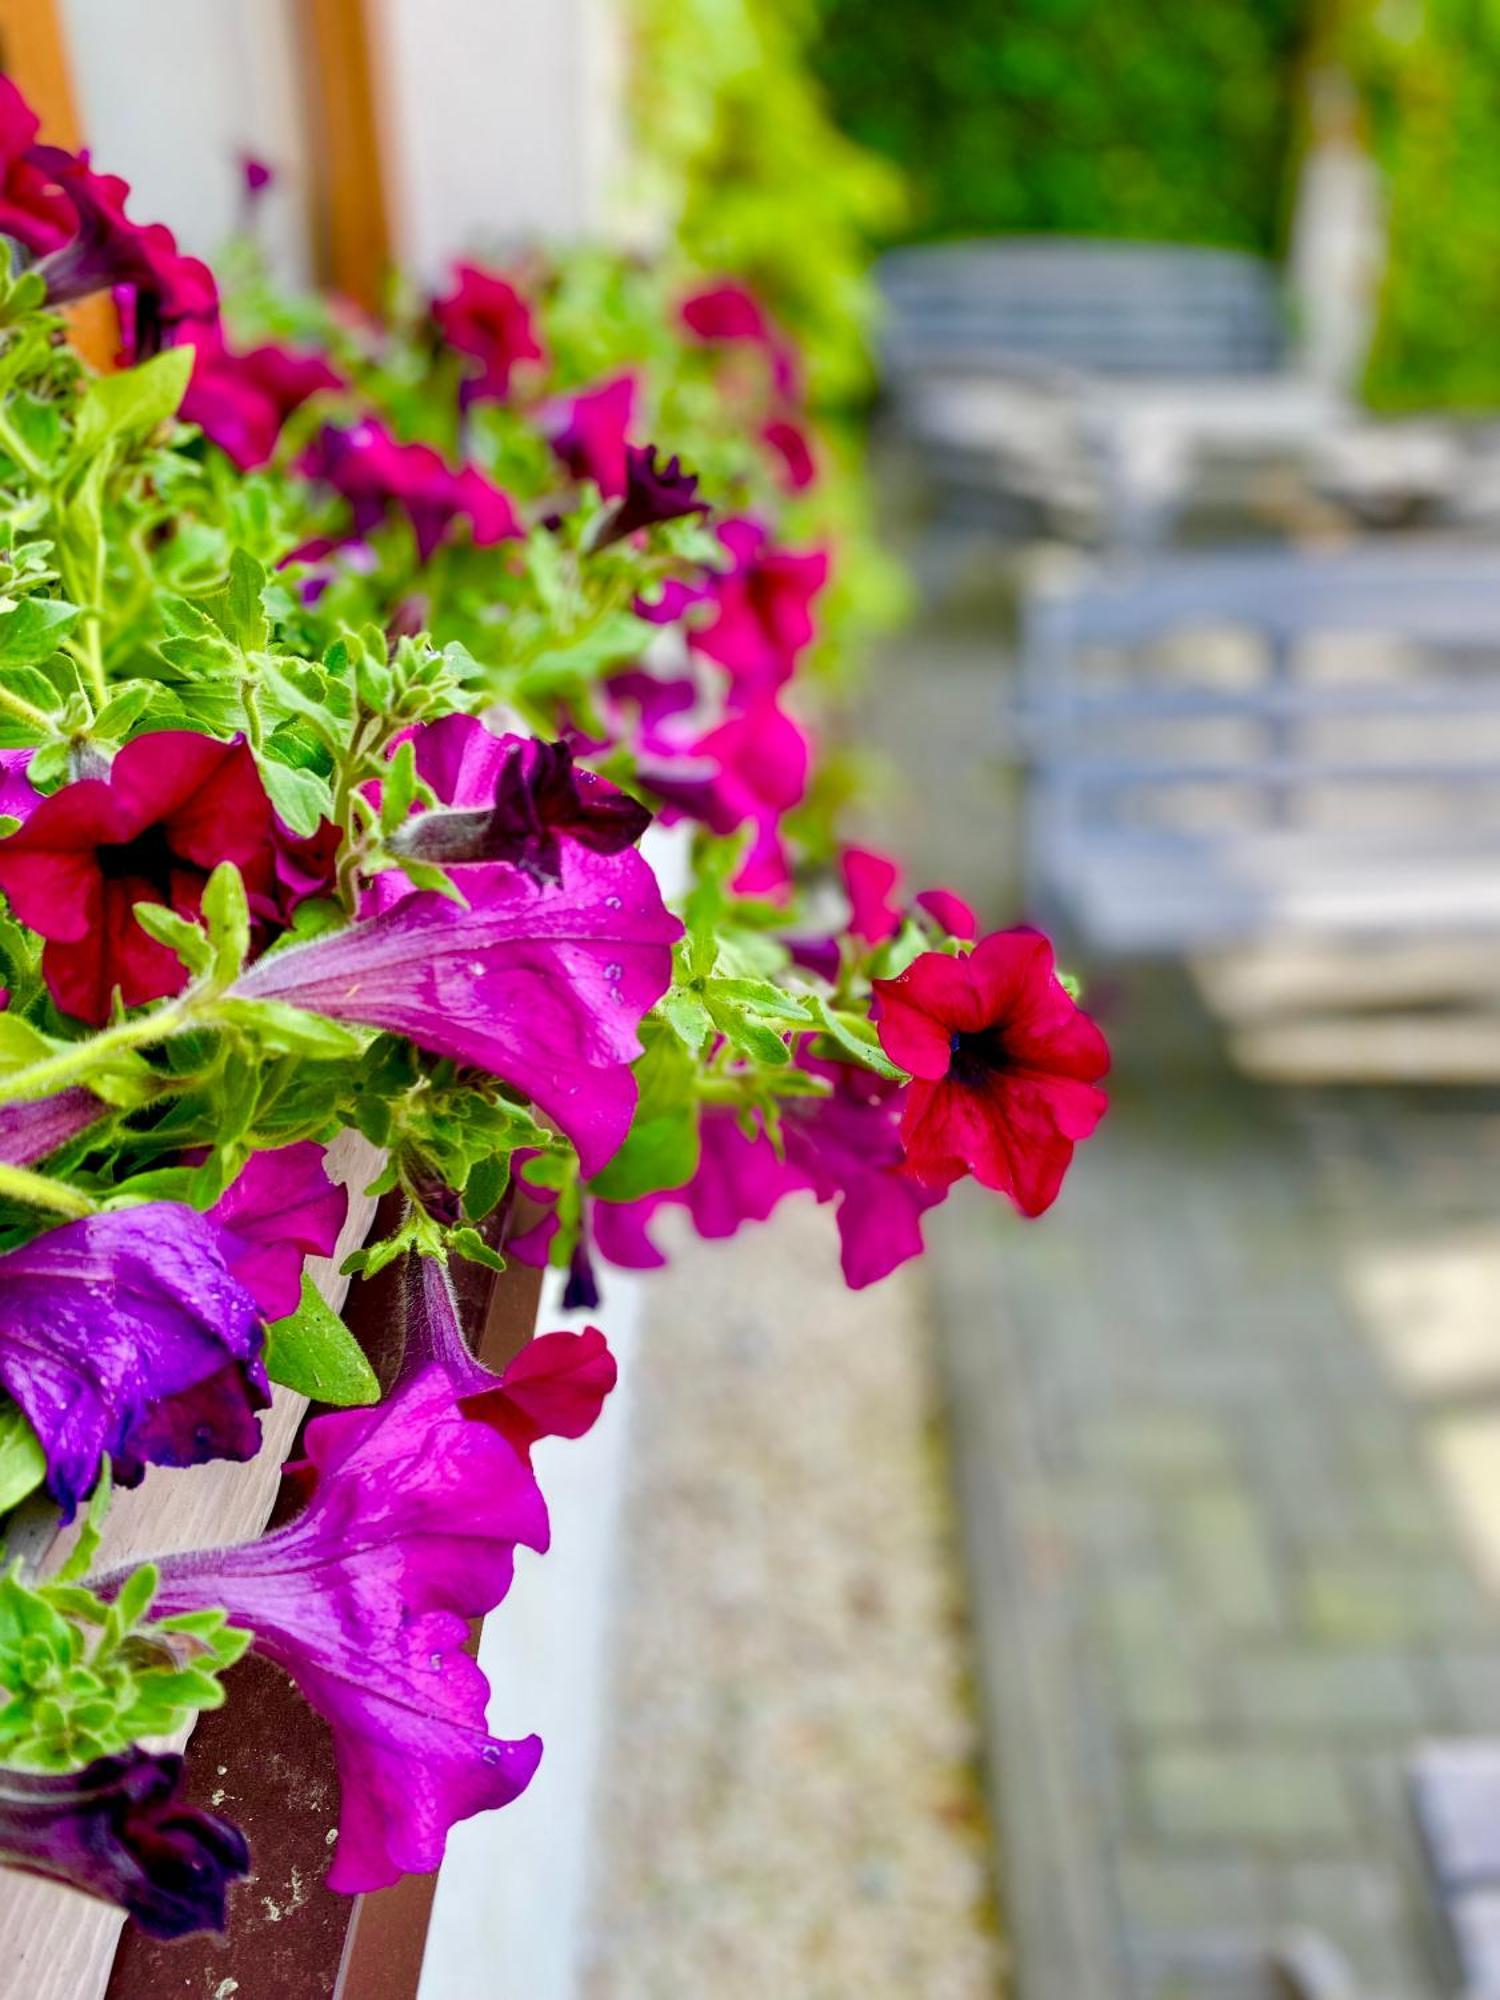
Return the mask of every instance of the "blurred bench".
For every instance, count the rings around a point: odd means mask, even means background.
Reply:
[[[1414,541],[1368,543],[1336,553],[1273,549],[1162,558],[1037,587],[1025,606],[1017,723],[1030,771],[1026,857],[1031,906],[1065,921],[1103,953],[1173,954],[1287,937],[1366,938],[1500,934],[1500,557],[1485,548]]]
[[[882,351],[886,377],[900,421],[917,442],[936,484],[949,493],[1003,497],[1029,510],[1048,528],[1144,545],[1165,537],[1205,457],[1252,467],[1303,453],[1342,410],[1337,398],[1289,369],[1278,279],[1267,262],[1244,253],[1179,246],[1040,238],[912,247],[888,254],[878,271],[886,312]]]

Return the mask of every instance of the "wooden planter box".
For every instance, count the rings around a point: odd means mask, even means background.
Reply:
[[[227,1677],[228,1702],[200,1718],[187,1748],[187,1795],[239,1825],[251,1843],[253,1874],[231,1894],[229,1934],[163,1944],[126,1925],[122,1912],[61,1886],[7,1871],[0,1874],[0,2000],[228,2000],[414,2000],[437,1875],[405,1878],[385,1891],[352,1898],[323,1887],[339,1800],[329,1730],[284,1676],[252,1651]],[[292,1455],[308,1408],[305,1398],[280,1389],[264,1419],[264,1448],[250,1465],[215,1464],[179,1472],[159,1469],[113,1505],[97,1565],[102,1568],[179,1548],[246,1540],[279,1517],[281,1464]],[[345,1317],[385,1382],[399,1357],[395,1270],[350,1286],[337,1267],[369,1233],[376,1205],[362,1194],[379,1163],[364,1141],[345,1133],[328,1154],[329,1172],[350,1187],[349,1216],[334,1256],[310,1263],[319,1290]],[[542,1274],[514,1265],[500,1275],[472,1265],[456,1270],[465,1321],[481,1359],[500,1369],[533,1332]]]

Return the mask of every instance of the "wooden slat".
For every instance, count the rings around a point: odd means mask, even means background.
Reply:
[[[390,261],[390,237],[381,144],[376,54],[372,25],[363,0],[305,0],[299,11],[312,173],[312,237],[320,282],[370,310],[379,308]]]

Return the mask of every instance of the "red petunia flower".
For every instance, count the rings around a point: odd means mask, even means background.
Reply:
[[[274,878],[274,817],[250,751],[242,740],[226,743],[190,732],[171,731],[142,736],[120,749],[106,778],[80,780],[41,800],[20,829],[0,841],[0,885],[18,917],[46,940],[41,967],[53,998],[64,1012],[98,1027],[108,1019],[114,988],[131,1007],[179,992],[187,977],[180,959],[141,929],[132,912],[141,901],[165,904],[184,916],[196,918],[207,877],[220,861],[232,861],[243,873],[253,908],[270,915]]]
[[[1008,1194],[1024,1215],[1038,1216],[1054,1201],[1077,1143],[1091,1134],[1107,1106],[1104,1092],[1095,1086],[1109,1067],[1109,1049],[1097,1025],[1077,1007],[1055,974],[1052,946],[1043,935],[1025,928],[991,934],[966,959],[923,953],[897,978],[873,981],[879,1005],[878,1031],[885,1052],[913,1076],[900,1129],[909,1172],[928,1185],[947,1185],[971,1172],[981,1184]]]

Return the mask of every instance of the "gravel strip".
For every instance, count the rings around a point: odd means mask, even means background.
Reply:
[[[799,1201],[732,1243],[674,1240],[672,1268],[656,1278],[640,1360],[616,1647],[618,1678],[597,1834],[596,1883],[584,1993],[601,2000],[991,2000],[1003,1990],[1003,1952],[990,1899],[988,1832],[980,1799],[968,1645],[944,1464],[934,1416],[927,1292],[916,1268],[860,1295],[841,1285],[832,1216]]]

